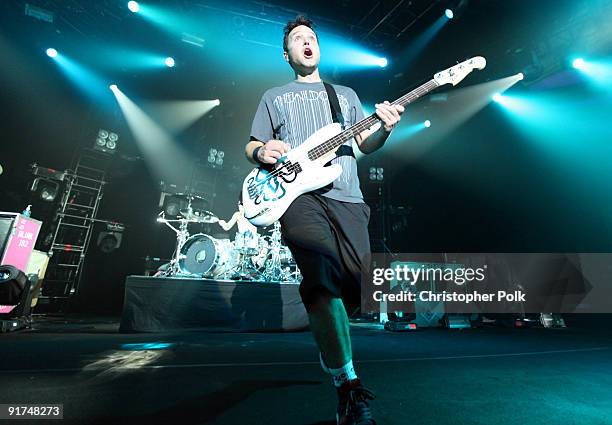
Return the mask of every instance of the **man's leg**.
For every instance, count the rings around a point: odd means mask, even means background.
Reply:
[[[352,354],[350,337],[348,316],[343,303],[341,299],[333,296],[332,294],[323,290],[317,300],[311,305],[309,313],[310,328],[326,363],[329,368],[336,369],[342,367],[352,360]]]
[[[360,274],[361,259],[369,252],[369,242],[367,234],[367,211],[358,205],[358,212],[353,212],[348,216],[347,226],[353,227],[356,220],[360,226],[358,237],[338,239],[340,235],[344,236],[346,232],[331,221],[328,201],[312,195],[302,195],[296,199],[281,219],[284,238],[302,272],[303,278],[300,288],[300,294],[308,312],[311,329],[322,356],[322,364],[325,371],[331,374],[338,393],[337,421],[339,425],[375,425],[369,406],[369,401],[375,396],[362,386],[353,368],[348,316],[341,295],[349,308],[355,307],[353,303],[359,304]],[[344,286],[353,274],[353,286]],[[354,209],[354,204],[340,208]]]

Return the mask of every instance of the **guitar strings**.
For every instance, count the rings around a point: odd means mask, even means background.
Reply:
[[[391,104],[397,104],[412,96],[413,98],[409,100],[406,104],[417,99],[424,94],[425,94],[438,86],[434,79],[429,81],[429,82],[401,97]],[[373,118],[376,122],[381,120],[373,114],[359,122],[349,129],[330,139],[317,147],[312,149],[309,153],[318,150],[322,145],[327,144],[333,140],[338,141],[344,133],[347,133],[350,129],[351,133],[355,128],[363,126],[366,124],[364,128],[360,128],[359,132],[363,131],[375,124],[374,123],[370,124],[367,121]],[[288,166],[293,164],[289,163],[281,166],[270,173],[262,180],[254,185],[256,187],[265,184],[271,179],[281,174],[281,171]],[[428,87],[432,82],[434,83],[433,87]],[[325,149],[320,152],[326,152],[330,149]],[[320,155],[314,159],[316,159],[322,155]],[[350,136],[354,138],[354,135]]]
[[[376,123],[374,121],[371,125],[368,120],[381,121],[374,113],[354,125],[350,128],[335,136],[318,146],[309,151],[308,154],[315,151],[315,154],[320,154],[328,152],[331,149],[323,149],[322,146],[330,144],[333,145],[332,141],[336,142],[341,140],[343,135],[346,134],[351,133],[351,137],[354,137],[354,129],[364,126],[364,128],[359,128],[359,134]],[[393,105],[402,103],[406,100],[405,106],[423,95],[438,87],[438,84],[432,79],[418,88],[408,93],[391,103]],[[255,184],[255,187],[265,184],[271,179],[280,175],[283,169],[294,164],[288,163],[289,164],[284,164],[268,174],[265,178]],[[319,155],[313,159],[318,158],[323,155]]]
[[[352,132],[351,137],[354,137],[354,129],[365,124],[365,128],[359,130],[359,132],[371,127],[375,122],[370,123],[369,121],[380,121],[380,119],[373,114],[356,124],[352,127],[344,132],[332,138],[318,146],[310,150],[308,153],[313,155],[315,159],[321,156],[334,147],[335,142],[339,141],[343,138],[341,136],[346,132]],[[432,90],[438,86],[434,79],[433,79],[411,92],[403,96],[391,103],[392,105],[401,104],[408,98],[412,97],[407,104],[417,99],[424,94]],[[433,82],[433,87],[428,87],[432,84]],[[342,140],[343,144],[346,140]]]

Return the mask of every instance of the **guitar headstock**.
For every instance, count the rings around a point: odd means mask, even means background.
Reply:
[[[485,57],[477,56],[472,58],[447,69],[439,72],[434,75],[434,79],[439,86],[446,84],[451,84],[454,86],[460,82],[470,73],[475,69],[482,70],[486,65]]]

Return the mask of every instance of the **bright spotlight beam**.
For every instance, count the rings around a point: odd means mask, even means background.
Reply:
[[[577,58],[573,60],[572,65],[575,69],[582,70],[585,68],[585,60],[582,58]]]
[[[77,61],[69,57],[65,54],[59,54],[54,58],[54,62],[69,80],[85,94],[91,99],[95,101],[100,106],[107,106],[112,107],[114,104],[113,98],[107,94],[108,82],[95,72],[89,69]]]
[[[164,62],[167,67],[171,68],[175,66],[175,60],[171,57],[167,57]]]
[[[588,78],[592,84],[602,88],[608,93],[612,87],[612,62],[608,59],[599,59],[593,58],[586,60],[582,58],[577,58],[572,61],[572,66],[579,71],[583,76]]]
[[[49,57],[53,58],[57,57],[58,53],[56,49],[52,48],[48,48],[47,50],[46,48],[46,53]]]
[[[425,128],[427,128],[431,127],[431,121],[429,120],[425,120],[423,124]]]
[[[190,173],[192,162],[186,153],[181,150],[171,136],[120,90],[117,88],[112,91],[125,117],[129,127],[148,165],[155,176],[166,181],[177,182],[185,181],[187,177],[184,173]]]
[[[178,133],[184,130],[190,126],[221,103],[219,99],[211,100],[193,100],[153,102],[146,105],[146,109],[151,112],[151,114],[163,127],[168,129],[173,133]]]
[[[450,20],[447,15],[441,15],[440,17],[420,34],[410,42],[408,46],[404,48],[394,56],[394,67],[398,69],[407,68],[413,66],[416,59],[432,41],[436,36],[449,21]]]
[[[366,48],[337,35],[329,32],[320,32],[319,36],[321,48],[326,59],[322,65],[324,68],[346,70],[376,67],[385,68],[388,64],[388,59],[379,54],[370,51]]]
[[[136,13],[138,13],[140,9],[140,6],[138,2],[134,1],[129,1],[128,4],[128,8],[131,12]]]
[[[502,93],[517,82],[518,76],[514,75],[502,79],[453,90],[447,101],[433,105],[429,104],[426,110],[424,105],[413,105],[411,116],[420,118],[414,125],[407,125],[402,122],[391,134],[389,138],[389,153],[398,159],[413,160],[418,158],[429,150],[439,142],[452,134],[455,129],[469,120],[481,110],[491,104],[493,94],[497,92]],[[430,120],[431,127],[427,128],[425,124],[425,120]],[[408,139],[411,143],[405,143]]]
[[[454,14],[452,10],[450,9],[446,9],[445,11],[445,15],[448,19],[452,19],[454,16]]]

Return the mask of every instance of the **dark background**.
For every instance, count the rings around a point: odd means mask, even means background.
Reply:
[[[543,126],[514,120],[499,105],[491,104],[446,135],[422,132],[414,138],[394,140],[394,149],[383,150],[360,160],[362,190],[373,210],[372,227],[373,247],[398,252],[604,252],[612,250],[612,197],[609,190],[612,135],[605,117],[611,117],[610,91],[568,74],[568,61],[572,54],[610,55],[610,1],[495,1],[475,0],[459,2],[330,0],[323,2],[212,2],[182,1],[150,2],[175,12],[174,30],[163,29],[128,11],[124,1],[37,1],[30,3],[55,12],[55,23],[46,23],[24,15],[25,1],[4,1],[0,6],[0,106],[2,113],[0,131],[0,211],[22,211],[30,201],[30,162],[61,170],[69,168],[77,148],[92,145],[99,127],[119,132],[121,153],[133,160],[117,159],[98,217],[116,220],[128,225],[121,249],[105,256],[92,244],[82,278],[84,311],[117,311],[121,305],[124,276],[143,273],[145,256],[170,257],[174,243],[173,234],[154,221],[158,211],[159,183],[142,156],[110,91],[84,91],[43,53],[47,47],[55,47],[109,82],[117,82],[135,103],[183,99],[221,99],[221,105],[175,136],[175,142],[194,159],[203,158],[210,147],[222,147],[227,153],[224,170],[219,172],[213,211],[224,219],[232,214],[241,180],[251,168],[242,155],[252,117],[264,89],[290,81],[293,73],[281,58],[282,24],[302,11],[317,21],[321,32],[334,32],[348,41],[390,58],[388,68],[354,70],[335,65],[321,68],[323,78],[355,88],[366,108],[383,99],[392,99],[430,78],[433,73],[476,54],[488,57],[487,70],[471,75],[461,86],[484,83],[536,68],[531,80],[511,88],[526,97],[547,98],[538,105],[544,110],[557,108],[564,113]],[[168,52],[178,61],[175,68],[143,69],[129,65],[130,57],[120,47]],[[440,17],[447,6],[456,9],[456,18],[448,23],[416,57],[406,60],[414,50],[412,42]],[[437,106],[426,99],[406,111],[402,125],[411,125]],[[201,34],[207,41],[202,49],[180,42],[181,31]],[[369,184],[367,172],[370,166],[385,167],[384,184]],[[33,218],[43,218],[42,207],[33,210]],[[326,62],[325,44],[321,36],[322,64]],[[562,85],[547,84],[560,76],[565,78]]]

